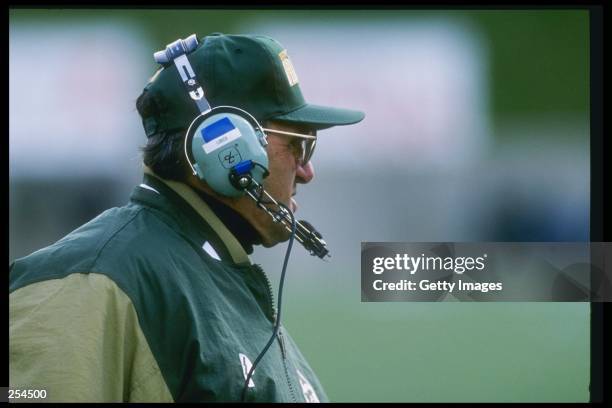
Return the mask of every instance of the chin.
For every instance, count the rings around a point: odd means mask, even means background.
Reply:
[[[262,238],[262,246],[269,248],[274,246],[278,244],[289,240],[291,234],[281,225],[276,224],[271,227],[271,231]]]

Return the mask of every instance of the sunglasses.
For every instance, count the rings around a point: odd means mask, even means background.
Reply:
[[[313,154],[316,144],[317,137],[315,129],[309,133],[311,134],[305,134],[283,131],[273,129],[261,128],[267,133],[274,133],[292,137],[300,139],[300,143],[297,149],[296,156],[300,162],[301,165],[304,166],[309,162]]]

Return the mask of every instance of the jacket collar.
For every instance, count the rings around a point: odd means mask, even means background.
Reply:
[[[148,167],[144,165],[144,184],[157,190],[170,206],[163,206],[169,216],[173,218],[187,231],[196,232],[192,230],[197,226],[204,230],[212,245],[221,254],[221,259],[225,260],[229,257],[234,264],[251,264],[250,259],[241,244],[237,239],[193,189],[186,184],[162,178],[156,174]],[[141,188],[149,200],[144,201],[154,200],[157,193]],[[205,242],[199,242],[200,247]]]

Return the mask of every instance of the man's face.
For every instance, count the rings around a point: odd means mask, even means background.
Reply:
[[[266,131],[268,143],[267,150],[269,162],[268,167],[270,173],[263,183],[264,188],[274,199],[288,207],[294,214],[298,208],[297,202],[293,197],[297,192],[297,184],[306,184],[314,178],[314,168],[310,160],[305,166],[301,161],[302,153],[302,143],[303,139]],[[252,201],[253,209],[249,218],[252,224],[262,237],[262,244],[267,248],[290,238],[290,234],[281,223],[274,223],[271,217],[264,211],[256,207]],[[303,134],[315,134],[309,129],[301,126],[276,122],[268,122],[264,127],[270,129]]]

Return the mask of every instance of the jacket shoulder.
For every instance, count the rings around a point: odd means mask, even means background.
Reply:
[[[60,279],[72,273],[83,273],[96,272],[99,268],[95,267],[104,261],[105,257],[111,256],[105,249],[117,238],[123,239],[130,234],[136,235],[138,227],[132,224],[141,225],[145,222],[138,220],[147,217],[144,207],[132,204],[121,207],[108,209],[93,219],[78,228],[56,242],[29,255],[14,261],[9,267],[9,292],[33,283],[50,279]]]

